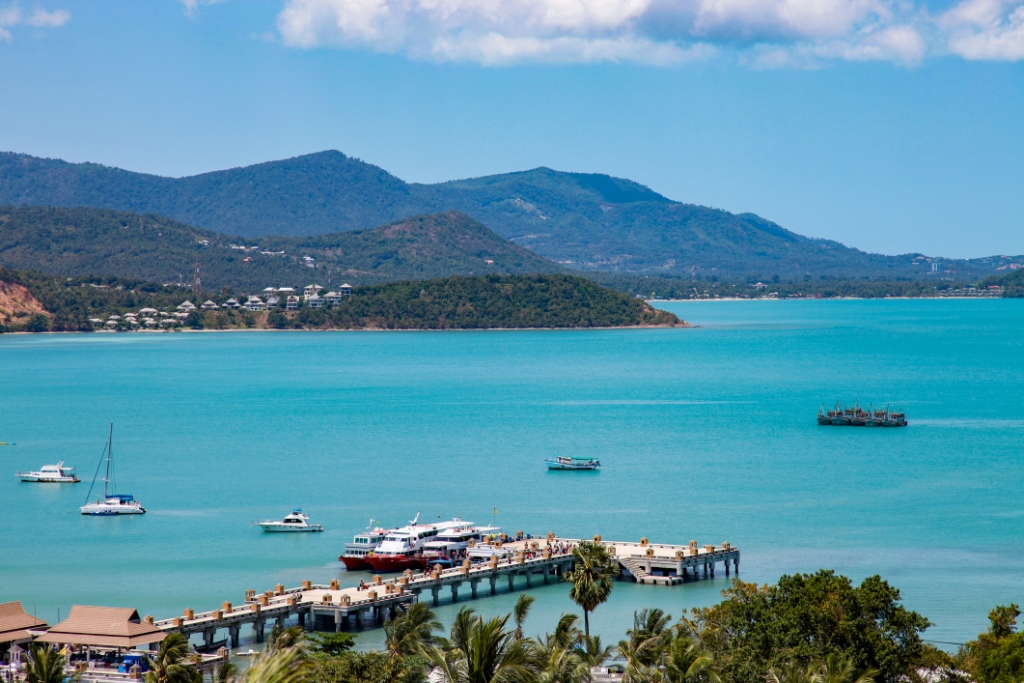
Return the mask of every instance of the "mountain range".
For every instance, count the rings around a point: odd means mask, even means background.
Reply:
[[[457,212],[412,217],[373,229],[308,237],[240,238],[194,227],[157,215],[103,209],[0,206],[0,266],[67,276],[112,276],[159,282],[191,283],[198,264],[203,285],[211,288],[231,287],[253,292],[268,286],[319,284],[368,284],[399,280],[421,280],[457,275],[498,275],[561,272],[565,269],[525,248],[501,238],[479,222]]]
[[[483,224],[502,237],[572,270],[715,277],[774,276],[936,277],[939,273],[963,279],[988,275],[1004,264],[1000,259],[942,260],[940,268],[922,254],[892,256],[867,253],[834,241],[804,237],[751,213],[740,214],[674,201],[632,181],[599,174],[557,172],[547,168],[434,184],[407,183],[378,167],[333,150],[298,157],[181,178],[155,176],[89,163],[77,164],[13,153],[0,153],[0,204],[102,208],[156,214],[212,231],[249,238],[308,236],[365,230],[418,215],[458,211]]]

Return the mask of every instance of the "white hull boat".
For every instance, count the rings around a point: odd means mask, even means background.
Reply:
[[[309,516],[304,514],[300,508],[296,508],[281,521],[268,520],[256,522],[265,532],[283,532],[287,533],[304,532],[323,532],[323,527],[319,524],[309,524]]]
[[[92,516],[106,516],[146,514],[146,509],[132,495],[111,493],[108,489],[114,489],[112,461],[112,426],[111,422],[108,441],[101,460],[105,456],[106,464],[103,492],[103,498],[98,500],[94,503],[87,503],[80,507],[81,514]],[[87,502],[97,481],[95,475],[86,498]]]
[[[601,465],[599,460],[591,458],[584,458],[572,457],[557,456],[545,460],[548,470],[595,470],[599,469]]]
[[[15,476],[18,476],[22,482],[47,483],[78,483],[80,480],[76,475],[74,467],[65,467],[63,459],[55,465],[44,465],[39,471],[27,472],[17,472]]]

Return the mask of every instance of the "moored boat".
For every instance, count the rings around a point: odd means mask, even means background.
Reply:
[[[295,508],[292,512],[279,521],[273,520],[266,520],[257,522],[257,525],[261,527],[265,532],[323,532],[323,527],[319,524],[309,524],[309,516],[303,513],[301,508]]]
[[[375,572],[382,573],[403,571],[407,569],[418,569],[423,567],[422,551],[424,545],[445,530],[467,524],[464,520],[457,518],[446,522],[427,524],[418,524],[419,512],[408,526],[390,531],[375,551],[366,556],[366,560]]]
[[[372,566],[366,559],[368,555],[376,550],[389,532],[389,530],[374,525],[376,520],[371,517],[370,521],[365,531],[356,535],[351,543],[346,543],[344,547],[344,553],[337,558],[345,565],[347,571],[372,570]]]
[[[101,462],[105,456],[106,464],[105,475],[103,480],[104,486],[103,498],[98,500],[94,503],[87,503],[80,507],[81,514],[93,516],[108,516],[146,514],[146,509],[130,494],[119,494],[108,492],[116,488],[114,481],[114,473],[112,463],[112,432],[113,426],[111,422],[107,444],[101,457]],[[90,498],[92,490],[96,483],[95,475],[86,498],[86,502]]]
[[[825,411],[823,407],[819,409],[816,422],[820,425],[853,426],[882,427],[899,427],[907,425],[906,415],[901,411],[877,410],[870,406],[866,411],[855,403],[853,408],[842,408],[837,404],[834,410]]]
[[[44,465],[38,471],[26,472],[17,472],[15,476],[18,476],[23,482],[46,483],[77,483],[81,480],[76,476],[75,467],[65,467],[63,459],[55,465]]]
[[[545,460],[548,470],[595,470],[600,468],[601,464],[599,460],[592,458],[569,457],[561,456],[556,456]]]

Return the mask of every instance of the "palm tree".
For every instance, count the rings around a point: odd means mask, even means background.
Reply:
[[[591,667],[602,665],[606,660],[610,658],[615,648],[611,646],[604,647],[599,635],[592,636],[583,636],[580,649],[580,656],[587,665]]]
[[[531,640],[517,639],[513,630],[506,630],[511,615],[485,620],[464,607],[457,616],[451,630],[451,637],[443,647],[433,646],[422,649],[423,653],[432,665],[437,668],[446,683],[533,683],[541,667],[535,645]]]
[[[652,666],[658,663],[672,639],[672,633],[667,628],[672,618],[659,608],[641,610],[634,613],[634,627],[627,632],[629,639],[620,642],[618,648],[623,657],[630,663],[635,665]]]
[[[194,664],[190,656],[190,645],[187,638],[179,632],[172,632],[161,642],[155,658],[151,659],[151,669],[146,675],[146,683],[201,683],[202,675]]]
[[[527,616],[532,605],[535,601],[534,597],[524,594],[520,594],[513,611],[513,615],[515,626],[515,637],[519,640],[523,639],[523,633],[522,626]]]
[[[569,596],[583,610],[584,616],[585,635],[589,636],[589,613],[608,599],[612,591],[614,578],[618,575],[619,571],[616,561],[612,558],[606,547],[601,544],[588,541],[583,541],[573,549],[574,568],[564,575],[564,579],[572,584]]]
[[[296,648],[301,655],[306,650],[306,635],[304,630],[298,626],[283,628],[275,625],[271,631],[267,641],[267,650],[272,651]]]
[[[664,669],[665,677],[669,683],[720,683],[721,679],[717,671],[713,667],[713,658],[701,648],[699,641],[690,637],[681,630],[677,630],[674,637],[669,643],[664,656]]]
[[[81,678],[81,674],[77,672],[69,678],[66,678],[65,671],[67,664],[67,657],[54,646],[34,644],[29,649],[26,683],[63,683],[67,681],[73,683]]]
[[[224,661],[219,667],[216,672],[215,683],[237,683],[239,675],[239,670],[237,666],[229,661]]]
[[[268,649],[257,657],[245,674],[243,683],[308,683],[311,676],[312,664],[301,645],[294,645],[280,649]]]
[[[415,654],[424,646],[433,645],[435,640],[433,632],[442,629],[442,624],[436,620],[435,615],[425,602],[415,602],[393,620],[384,623],[385,639],[385,649],[394,656],[408,655]]]
[[[770,666],[766,678],[767,683],[814,683],[815,672],[816,668],[814,664],[806,666],[795,660],[792,660],[776,666]]]
[[[812,679],[814,683],[874,683],[875,679],[879,672],[875,670],[870,670],[857,674],[852,661],[841,657],[835,653],[829,653],[825,659],[817,663],[816,670]]]

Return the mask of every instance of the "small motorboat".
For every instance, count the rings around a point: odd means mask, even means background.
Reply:
[[[77,483],[81,481],[76,475],[74,467],[65,467],[63,459],[55,465],[44,465],[39,471],[25,472],[17,472],[15,476],[17,476],[24,482],[49,483]]]
[[[281,521],[272,520],[268,520],[256,522],[265,532],[323,532],[323,527],[319,524],[309,524],[309,516],[303,513],[301,508],[296,508]]]
[[[548,470],[597,470],[601,465],[598,459],[557,456],[545,460]]]
[[[260,654],[259,652],[251,648],[246,651],[239,651],[235,653],[235,656],[248,657],[256,656]]]

